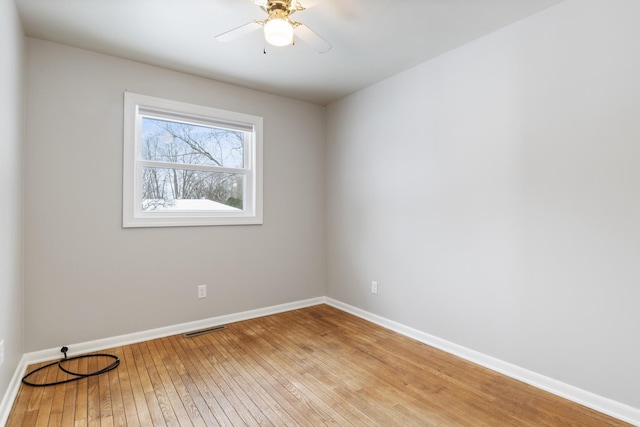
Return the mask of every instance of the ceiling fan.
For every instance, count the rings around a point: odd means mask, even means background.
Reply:
[[[218,35],[215,38],[219,41],[230,41],[261,28],[263,29],[265,41],[271,45],[276,46],[283,46],[294,45],[297,37],[320,53],[325,53],[331,49],[332,45],[310,29],[305,25],[299,22],[290,20],[290,16],[296,12],[305,10],[298,0],[252,0],[254,4],[258,5],[264,12],[268,14],[268,17],[262,20],[256,20]]]

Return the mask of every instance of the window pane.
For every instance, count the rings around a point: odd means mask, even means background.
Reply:
[[[162,168],[156,168],[144,167],[143,172],[143,179],[142,210],[147,211],[224,211],[228,212],[241,211],[243,207],[244,174],[236,174]]]
[[[262,224],[262,171],[263,117],[125,92],[124,97],[123,204],[123,227],[154,227]]]
[[[142,132],[142,158],[145,160],[160,161],[198,165],[216,166],[232,168],[244,168],[244,141],[242,132],[218,128],[175,122],[143,117]]]

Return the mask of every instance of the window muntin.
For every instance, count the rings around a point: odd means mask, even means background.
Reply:
[[[261,147],[262,118],[258,117],[129,93],[125,94],[125,112],[123,218],[123,227],[252,224],[262,224]]]

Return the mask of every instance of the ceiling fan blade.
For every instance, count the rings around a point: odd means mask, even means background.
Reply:
[[[295,13],[297,11],[301,11],[307,9],[297,0],[291,0],[289,7],[291,14]]]
[[[258,29],[262,27],[261,21],[253,21],[238,27],[215,36],[215,39],[222,42],[226,42],[234,40]]]
[[[332,49],[332,45],[316,33],[303,24],[299,24],[295,29],[295,35],[301,40],[305,43],[309,45],[315,50],[319,53],[325,53]]]

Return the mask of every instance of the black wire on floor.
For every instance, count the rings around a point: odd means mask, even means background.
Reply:
[[[67,358],[68,347],[62,347],[61,352],[64,352],[64,358],[58,361],[45,365],[30,372],[22,378],[22,383],[32,386],[37,387],[53,386],[79,380],[85,378],[102,374],[111,371],[119,366],[120,360],[117,356],[109,354],[95,354],[83,355]],[[106,357],[114,360],[113,362],[100,370],[88,373],[79,373],[73,372],[65,368],[62,364],[71,361],[86,358],[91,358],[94,357]],[[42,370],[55,365],[57,365],[59,369],[68,374],[75,376],[74,378],[48,383],[34,383],[27,380],[29,377]]]

